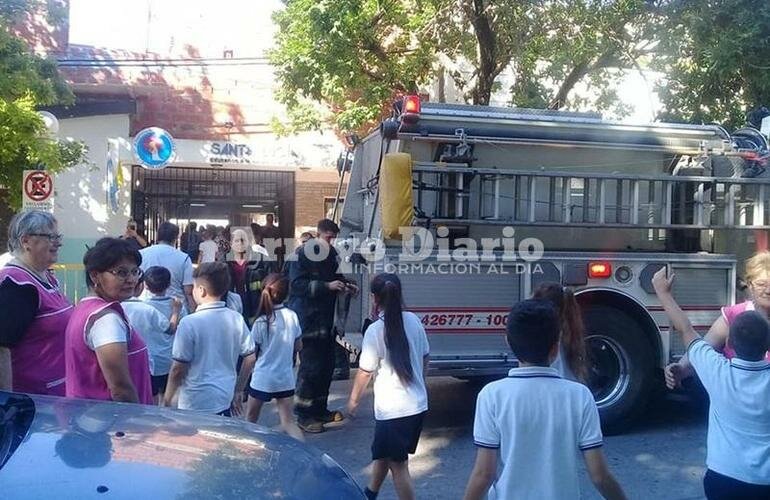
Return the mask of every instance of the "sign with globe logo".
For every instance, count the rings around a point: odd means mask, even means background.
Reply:
[[[174,159],[175,151],[174,141],[170,134],[162,128],[154,127],[150,127],[142,130],[136,134],[134,141],[134,151],[137,158],[143,167],[150,169],[161,169],[165,167]]]

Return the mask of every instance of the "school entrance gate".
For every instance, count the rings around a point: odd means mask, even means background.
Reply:
[[[159,170],[149,170],[134,164],[132,168],[132,188],[131,209],[132,217],[138,224],[140,232],[150,241],[156,240],[157,228],[161,222],[175,219],[182,222],[198,219],[228,219],[233,226],[247,226],[255,214],[275,213],[282,237],[291,239],[294,235],[295,217],[295,183],[294,172],[241,169],[226,169],[211,167],[170,166]]]

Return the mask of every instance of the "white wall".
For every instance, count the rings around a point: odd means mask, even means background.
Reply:
[[[119,205],[116,213],[107,204],[107,138],[119,139],[121,146],[121,159],[130,159],[130,151],[128,147],[129,115],[107,115],[101,116],[67,119],[61,119],[59,136],[85,142],[89,149],[87,162],[55,176],[55,188],[54,213],[59,222],[60,230],[65,235],[65,244],[62,262],[79,262],[84,249],[83,244],[94,241],[103,236],[118,236],[124,232],[130,212],[130,177],[129,162],[124,161],[123,172],[123,181],[118,195]]]
[[[203,141],[197,140],[175,139],[176,155],[175,162],[180,163],[209,165],[210,163],[225,164],[230,168],[239,164],[247,165],[251,168],[287,170],[296,170],[300,168],[331,170],[336,168],[336,160],[345,147],[332,133],[306,132],[284,137],[280,137],[273,134],[255,134],[250,136],[234,135],[229,140]],[[221,147],[224,144],[242,146],[242,155],[238,157],[231,156],[233,163],[226,162],[228,155],[214,153],[211,146],[216,143]]]

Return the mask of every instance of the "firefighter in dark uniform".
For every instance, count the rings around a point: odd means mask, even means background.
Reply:
[[[296,403],[295,410],[298,416],[298,424],[305,432],[316,433],[324,431],[324,424],[344,420],[340,411],[329,411],[327,404],[330,386],[335,365],[335,350],[336,342],[334,328],[335,305],[338,293],[358,293],[358,287],[338,272],[338,254],[331,244],[340,230],[332,220],[324,219],[318,222],[318,237],[307,241],[299,253],[298,260],[291,265],[289,271],[291,283],[288,306],[297,313],[302,331],[303,347],[301,351],[296,390]]]

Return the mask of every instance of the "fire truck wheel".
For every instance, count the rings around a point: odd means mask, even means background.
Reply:
[[[588,384],[597,402],[604,432],[610,435],[627,429],[627,425],[645,409],[653,385],[655,373],[654,354],[641,326],[635,323],[634,319],[619,309],[597,305],[584,309],[585,338],[589,364],[589,377]]]

